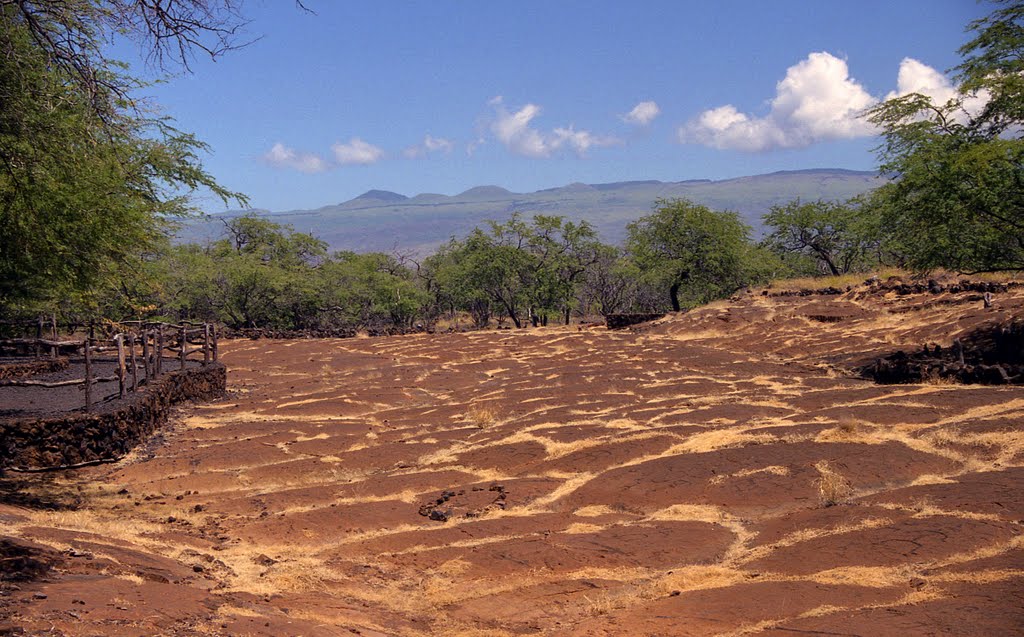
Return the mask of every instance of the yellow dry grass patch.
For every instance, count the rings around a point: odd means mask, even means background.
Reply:
[[[820,476],[816,481],[821,502],[825,506],[832,506],[842,502],[852,495],[852,488],[849,480],[836,471],[827,460],[822,460],[815,464],[815,469],[819,472]]]
[[[794,291],[809,290],[833,287],[843,289],[848,286],[858,286],[872,276],[876,276],[883,281],[893,276],[904,278],[911,278],[912,274],[906,271],[895,268],[886,268],[873,273],[854,273],[834,276],[802,277],[774,280],[770,282],[767,288],[774,291]]]
[[[673,446],[662,455],[667,456],[688,453],[704,453],[732,447],[738,447],[756,444],[769,444],[777,441],[775,436],[768,434],[752,434],[743,429],[719,429],[692,435],[686,438],[684,442]]]
[[[769,466],[753,469],[744,469],[732,473],[716,475],[709,480],[709,484],[717,485],[722,483],[731,478],[741,478],[766,473],[772,475],[786,476],[790,474],[790,468],[779,465],[769,465]]]
[[[721,508],[713,505],[675,504],[655,512],[646,517],[646,521],[693,521],[724,525],[730,524],[734,519]]]
[[[749,578],[749,574],[745,571],[730,567],[718,565],[695,565],[675,568],[669,573],[656,577],[645,583],[641,584],[636,592],[636,596],[641,599],[654,599],[666,596],[677,591],[682,592],[720,588],[726,588],[745,581]]]
[[[486,404],[476,404],[470,406],[467,410],[465,416],[465,420],[478,428],[483,429],[498,424],[500,413],[495,406]]]
[[[317,440],[327,439],[332,438],[330,434],[323,432],[313,435],[298,435],[292,442],[303,442]]]
[[[932,574],[928,576],[930,580],[937,582],[984,584],[999,582],[1014,579],[1024,578],[1024,570],[1020,569],[983,569],[985,570],[956,573],[946,573]]]
[[[573,511],[573,515],[583,517],[596,517],[608,515],[615,515],[623,513],[605,505],[589,505],[577,509]]]
[[[152,535],[163,532],[163,526],[120,514],[110,515],[88,509],[61,511],[26,511],[28,522],[15,525],[10,530],[20,529],[26,531],[31,527],[53,528],[91,534],[98,537],[89,539],[99,543],[109,543],[114,540],[129,543],[142,543],[145,535]]]
[[[226,577],[226,586],[218,591],[224,593],[245,592],[257,595],[275,595],[285,593],[323,592],[329,590],[334,582],[342,580],[343,576],[327,567],[316,557],[300,556],[292,549],[292,555],[266,567],[254,562],[255,550],[240,549],[226,553],[222,552],[217,556],[228,564],[232,573]]]

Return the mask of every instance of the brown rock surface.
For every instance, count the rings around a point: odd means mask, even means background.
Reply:
[[[64,473],[0,478],[0,635],[375,635],[495,637],[517,635],[1014,635],[1024,628],[1024,388],[949,384],[875,385],[852,371],[878,356],[958,339],[1022,313],[1024,287],[1000,288],[991,309],[983,309],[972,286],[935,293],[877,284],[824,294],[748,295],[623,331],[565,328],[353,339],[233,341],[222,347],[232,393],[221,400],[188,408],[161,431],[162,441],[113,465]]]

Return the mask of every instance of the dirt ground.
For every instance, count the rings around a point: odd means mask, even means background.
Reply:
[[[625,332],[579,327],[358,339],[229,342],[222,347],[232,393],[223,400],[187,408],[148,446],[118,464],[57,475],[9,476],[0,482],[0,634],[53,635],[458,635],[479,637],[521,635],[1019,635],[1024,627],[1024,388],[951,384],[877,385],[847,371],[896,349],[950,341],[984,325],[1022,314],[1024,290],[997,294],[990,310],[972,294],[880,294],[860,287],[840,296],[773,297],[750,294]]]

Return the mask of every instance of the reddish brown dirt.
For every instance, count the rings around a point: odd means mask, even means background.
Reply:
[[[0,484],[1,558],[10,577],[0,580],[0,628],[42,635],[725,635],[1012,635],[1024,631],[1024,388],[940,384],[879,386],[847,372],[874,355],[951,339],[1021,312],[1024,289],[998,295],[991,310],[969,294],[874,295],[862,287],[840,296],[743,297],[625,332],[571,328],[342,340],[234,341],[222,347],[233,395],[186,411],[161,434],[164,439],[114,466]]]

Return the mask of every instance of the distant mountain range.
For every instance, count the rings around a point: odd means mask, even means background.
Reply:
[[[234,211],[213,215],[191,222],[178,233],[181,241],[201,241],[219,236],[223,230],[222,219],[253,213],[324,239],[333,250],[429,252],[453,236],[461,237],[488,220],[504,220],[517,211],[528,218],[535,214],[560,215],[575,221],[590,221],[605,242],[618,243],[626,236],[626,224],[650,212],[659,198],[686,198],[714,209],[737,211],[759,234],[762,230],[761,217],[773,206],[795,200],[845,200],[874,189],[886,181],[876,173],[838,169],[810,169],[720,180],[692,180],[676,182],[630,181],[600,184],[575,184],[529,193],[514,193],[497,186],[479,186],[454,196],[426,193],[410,197],[384,190],[371,190],[349,201],[312,210],[273,212],[264,210]]]

